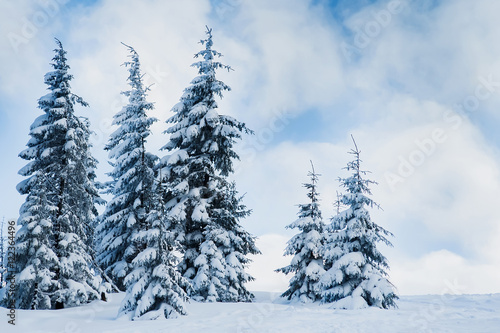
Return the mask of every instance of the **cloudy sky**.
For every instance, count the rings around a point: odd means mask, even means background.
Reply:
[[[372,188],[373,198],[384,209],[371,211],[374,221],[394,233],[393,248],[381,247],[391,263],[391,278],[401,294],[500,292],[500,130],[500,20],[500,2],[493,0],[414,1],[326,0],[198,0],[180,1],[148,0],[1,0],[0,5],[0,216],[15,219],[23,199],[14,188],[22,179],[16,172],[26,163],[16,156],[27,144],[29,126],[40,113],[36,100],[47,92],[42,78],[49,69],[57,36],[68,52],[73,91],[91,104],[89,108],[78,108],[75,112],[90,119],[93,132],[93,153],[100,162],[98,173],[103,182],[109,169],[103,147],[113,129],[110,120],[125,102],[119,92],[126,89],[127,72],[121,64],[127,59],[127,50],[119,42],[134,46],[140,55],[146,81],[153,85],[148,99],[156,104],[152,115],[161,120],[154,127],[149,149],[162,156],[158,150],[168,139],[163,133],[170,110],[196,73],[191,64],[207,25],[213,28],[214,48],[224,54],[223,61],[235,70],[218,76],[233,88],[219,104],[221,113],[232,115],[256,131],[254,137],[245,137],[237,147],[241,157],[234,178],[253,214],[242,223],[256,237],[262,252],[250,269],[257,280],[248,286],[253,290],[285,291],[287,278],[272,271],[291,260],[281,255],[286,242],[295,232],[284,228],[296,218],[297,205],[306,201],[304,183],[312,159],[320,178],[323,215],[328,219],[334,212],[333,205],[339,176],[344,176],[353,134],[361,150],[365,169],[371,171],[370,177],[379,183]]]

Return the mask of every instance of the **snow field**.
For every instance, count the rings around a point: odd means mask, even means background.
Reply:
[[[480,295],[448,295],[402,296],[398,302],[399,308],[394,310],[385,310],[374,308],[359,310],[333,310],[329,305],[290,303],[279,297],[279,293],[257,292],[255,303],[200,303],[192,301],[187,304],[188,315],[175,319],[148,321],[140,321],[116,320],[119,306],[125,294],[111,294],[109,302],[96,301],[84,306],[60,310],[17,310],[16,327],[6,323],[5,308],[1,310],[0,332],[59,333],[201,333],[326,333],[403,332],[490,333],[500,332],[500,294]]]

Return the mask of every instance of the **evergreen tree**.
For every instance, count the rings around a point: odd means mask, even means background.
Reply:
[[[242,197],[238,195],[234,182],[228,182],[220,180],[219,191],[215,193],[207,210],[208,214],[211,218],[212,223],[208,224],[204,232],[204,239],[200,246],[200,254],[194,262],[194,267],[197,271],[197,276],[192,280],[193,288],[208,301],[239,302],[247,302],[252,300],[254,296],[243,286],[247,282],[255,279],[244,270],[251,260],[246,257],[247,253],[255,254],[260,253],[255,246],[253,237],[239,224],[239,220],[247,216],[251,213],[242,202]]]
[[[177,221],[168,218],[164,211],[165,207],[162,197],[163,193],[158,193],[155,201],[156,205],[150,212],[147,218],[147,222],[151,227],[147,230],[142,230],[134,235],[133,241],[147,245],[133,260],[131,271],[124,280],[127,287],[127,292],[119,311],[119,316],[125,315],[134,320],[151,319],[164,319],[173,318],[187,313],[184,304],[187,300],[185,289],[189,289],[189,283],[177,270],[178,259],[173,252],[178,247],[177,240],[179,227],[175,225]]]
[[[323,287],[322,302],[334,302],[335,307],[348,309],[372,306],[383,308],[396,307],[397,296],[394,287],[388,280],[386,271],[389,267],[387,260],[379,251],[376,246],[379,242],[392,246],[386,236],[392,236],[392,234],[376,224],[371,219],[367,207],[379,206],[367,195],[372,195],[368,185],[377,183],[362,177],[368,173],[360,169],[360,153],[354,141],[355,149],[351,150],[350,154],[354,155],[354,160],[348,163],[346,170],[352,172],[351,176],[344,179],[340,178],[340,182],[347,192],[341,196],[340,202],[348,208],[332,218],[332,223],[328,229],[327,237],[323,252],[326,272],[320,280]]]
[[[121,93],[128,97],[129,103],[125,106],[114,117],[113,124],[120,127],[112,134],[105,149],[109,151],[110,162],[114,169],[108,174],[113,178],[107,185],[107,192],[113,195],[113,200],[109,201],[97,227],[98,261],[105,272],[116,284],[121,290],[125,290],[124,278],[131,270],[131,264],[136,255],[146,246],[136,238],[137,233],[149,228],[148,216],[154,203],[154,194],[153,187],[155,176],[154,171],[156,156],[146,151],[145,144],[150,133],[150,127],[157,119],[148,117],[147,112],[153,109],[153,104],[146,100],[148,88],[144,86],[140,69],[140,63],[138,54],[132,47],[128,46],[131,60],[124,63],[129,72],[128,82],[131,89]]]
[[[315,173],[313,165],[311,161],[312,172],[309,172],[310,182],[302,185],[308,190],[309,203],[299,205],[299,219],[286,227],[292,229],[298,228],[301,232],[297,234],[289,241],[285,251],[285,255],[294,255],[290,265],[276,270],[278,272],[282,272],[286,274],[294,273],[294,276],[290,279],[289,288],[281,296],[286,297],[290,300],[295,299],[305,303],[312,302],[321,299],[321,294],[320,277],[324,274],[323,261],[320,252],[324,243],[324,226],[319,205],[319,194],[317,191],[317,182],[320,175]]]
[[[173,109],[174,115],[166,122],[173,124],[166,132],[170,134],[170,141],[162,148],[173,152],[162,160],[161,164],[169,190],[166,195],[166,205],[169,217],[182,222],[183,228],[181,235],[183,258],[179,267],[182,274],[192,282],[193,289],[189,295],[198,300],[215,301],[251,301],[252,295],[244,288],[244,283],[252,279],[244,270],[248,262],[247,255],[259,253],[252,238],[237,222],[249,213],[241,203],[236,190],[225,178],[233,172],[232,160],[239,158],[233,148],[234,143],[241,138],[242,133],[251,133],[244,124],[231,117],[218,114],[216,96],[222,98],[223,92],[231,89],[215,77],[217,69],[231,69],[215,60],[222,55],[213,49],[212,30],[207,27],[207,38],[200,43],[206,47],[194,56],[202,59],[192,65],[198,69],[198,75],[185,90],[179,102]]]
[[[94,182],[96,161],[90,154],[88,121],[74,115],[74,105],[88,106],[82,99],[70,91],[70,81],[73,77],[68,72],[66,53],[58,39],[52,64],[54,71],[45,74],[45,81],[50,92],[38,100],[39,108],[45,112],[31,125],[28,148],[20,153],[20,157],[31,162],[20,170],[20,174],[29,177],[18,185],[18,192],[28,195],[26,201],[21,208],[18,223],[21,227],[16,237],[16,287],[15,298],[16,307],[27,309],[43,309],[76,306],[97,298],[98,280],[95,276],[90,246],[93,235],[92,223],[96,213],[95,204],[100,202]]]

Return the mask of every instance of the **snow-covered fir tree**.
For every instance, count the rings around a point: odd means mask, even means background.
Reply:
[[[97,227],[98,261],[104,271],[116,284],[121,290],[125,290],[124,278],[132,269],[132,259],[147,246],[136,238],[137,233],[148,229],[150,225],[147,219],[154,204],[154,185],[155,175],[154,168],[157,157],[147,151],[145,145],[150,134],[150,127],[157,119],[148,116],[147,112],[153,109],[153,104],[146,100],[148,88],[144,86],[138,53],[128,45],[131,60],[124,63],[129,72],[128,81],[131,89],[121,93],[128,97],[129,102],[114,117],[113,124],[119,127],[112,135],[105,149],[109,151],[110,163],[114,168],[109,174],[112,179],[107,185],[107,192],[114,196],[108,203]]]
[[[16,236],[16,256],[23,259],[20,266],[25,266],[23,271],[25,275],[20,277],[18,290],[27,292],[31,297],[24,297],[18,300],[18,307],[25,309],[51,309],[51,297],[57,289],[57,281],[54,280],[56,270],[58,270],[59,260],[53,248],[53,225],[50,212],[57,208],[48,206],[45,188],[46,181],[42,172],[38,172],[30,178],[31,186],[31,191],[28,195],[26,201],[21,208],[21,215],[19,219],[22,226]]]
[[[350,150],[350,154],[354,155],[354,160],[348,163],[346,170],[352,172],[351,176],[340,180],[341,185],[347,192],[341,195],[340,203],[348,207],[332,218],[332,222],[328,230],[323,252],[326,273],[321,278],[322,289],[322,301],[328,303],[333,302],[335,307],[348,309],[363,308],[371,306],[383,308],[396,307],[397,296],[393,285],[389,282],[387,271],[389,267],[387,260],[377,248],[377,242],[392,246],[386,236],[392,236],[392,234],[372,221],[367,207],[379,206],[368,196],[372,194],[368,186],[376,182],[363,178],[368,172],[360,170],[360,153],[354,141],[355,149]]]
[[[319,205],[319,194],[317,191],[317,184],[319,176],[315,171],[311,161],[312,171],[307,174],[310,178],[310,182],[302,185],[308,190],[307,195],[309,199],[308,203],[299,205],[298,219],[286,227],[290,229],[299,229],[300,233],[297,234],[290,239],[285,250],[285,255],[293,255],[290,265],[276,270],[286,274],[294,273],[289,283],[289,287],[281,296],[286,297],[290,300],[298,300],[305,303],[317,301],[321,299],[321,287],[319,282],[321,277],[324,273],[322,257],[320,253],[324,242],[324,226]]]
[[[216,301],[250,301],[253,297],[243,285],[252,278],[244,271],[249,261],[246,255],[259,253],[253,238],[239,225],[239,220],[250,213],[242,204],[235,188],[226,178],[233,172],[233,160],[239,158],[233,148],[234,143],[241,138],[242,133],[251,133],[244,124],[231,117],[218,114],[216,97],[222,98],[223,92],[231,89],[216,78],[216,70],[231,68],[215,60],[222,55],[213,49],[212,30],[207,27],[207,38],[200,43],[206,48],[194,55],[201,60],[192,65],[198,69],[198,76],[194,78],[173,110],[175,114],[166,122],[173,125],[166,132],[170,134],[170,141],[162,148],[172,152],[161,161],[165,181],[169,189],[166,195],[166,207],[170,218],[182,223],[183,228],[181,237],[183,257],[179,266],[182,274],[192,282],[192,288],[190,294],[195,300]]]
[[[151,226],[146,230],[142,230],[135,234],[132,240],[147,246],[133,259],[131,266],[131,272],[125,277],[124,282],[127,287],[127,293],[120,307],[119,316],[127,316],[133,320],[156,319],[164,319],[173,318],[187,313],[184,304],[187,300],[186,290],[190,287],[189,282],[177,271],[178,259],[174,252],[178,247],[178,233],[179,227],[175,225],[177,221],[169,219],[164,209],[163,193],[160,193],[161,185],[157,185],[158,191],[154,206],[147,218],[147,223]]]
[[[207,295],[207,301],[219,300],[225,302],[252,301],[253,295],[244,287],[246,282],[254,280],[244,269],[250,262],[247,253],[256,254],[260,253],[255,246],[254,238],[240,225],[239,220],[246,217],[251,213],[242,202],[243,197],[238,195],[234,182],[230,182],[220,179],[218,190],[211,199],[208,213],[212,221],[206,228],[204,234],[204,240],[200,246],[200,254],[193,264],[198,273],[193,281],[193,287],[202,292],[202,295]]]
[[[53,70],[45,75],[45,81],[50,92],[39,99],[38,106],[45,113],[37,118],[31,126],[28,148],[20,153],[20,157],[30,162],[18,172],[27,178],[18,185],[18,191],[28,196],[21,208],[18,223],[20,228],[16,236],[16,249],[15,302],[16,307],[26,309],[46,309],[76,306],[98,298],[99,277],[96,277],[90,246],[94,234],[92,224],[96,214],[95,204],[100,201],[94,182],[96,161],[90,153],[88,120],[75,116],[74,109],[75,104],[87,106],[83,99],[72,93],[70,89],[70,81],[73,77],[68,72],[66,53],[58,39],[52,64]]]

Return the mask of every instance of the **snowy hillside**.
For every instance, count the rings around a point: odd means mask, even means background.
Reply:
[[[226,333],[254,332],[263,333],[280,332],[349,333],[372,332],[464,332],[484,333],[500,331],[500,294],[485,295],[423,296],[403,296],[398,303],[400,308],[396,310],[384,310],[373,308],[362,310],[332,310],[326,305],[311,305],[289,304],[278,298],[278,294],[264,293],[256,293],[257,299],[256,303],[200,303],[192,302],[186,305],[190,315],[177,319],[133,322],[115,319],[119,306],[124,294],[114,294],[108,303],[97,301],[82,307],[60,310],[17,311],[17,326],[8,325],[4,314],[0,324],[0,332],[60,333],[64,332],[119,333],[154,333],[167,332],[180,333],[209,332]]]

